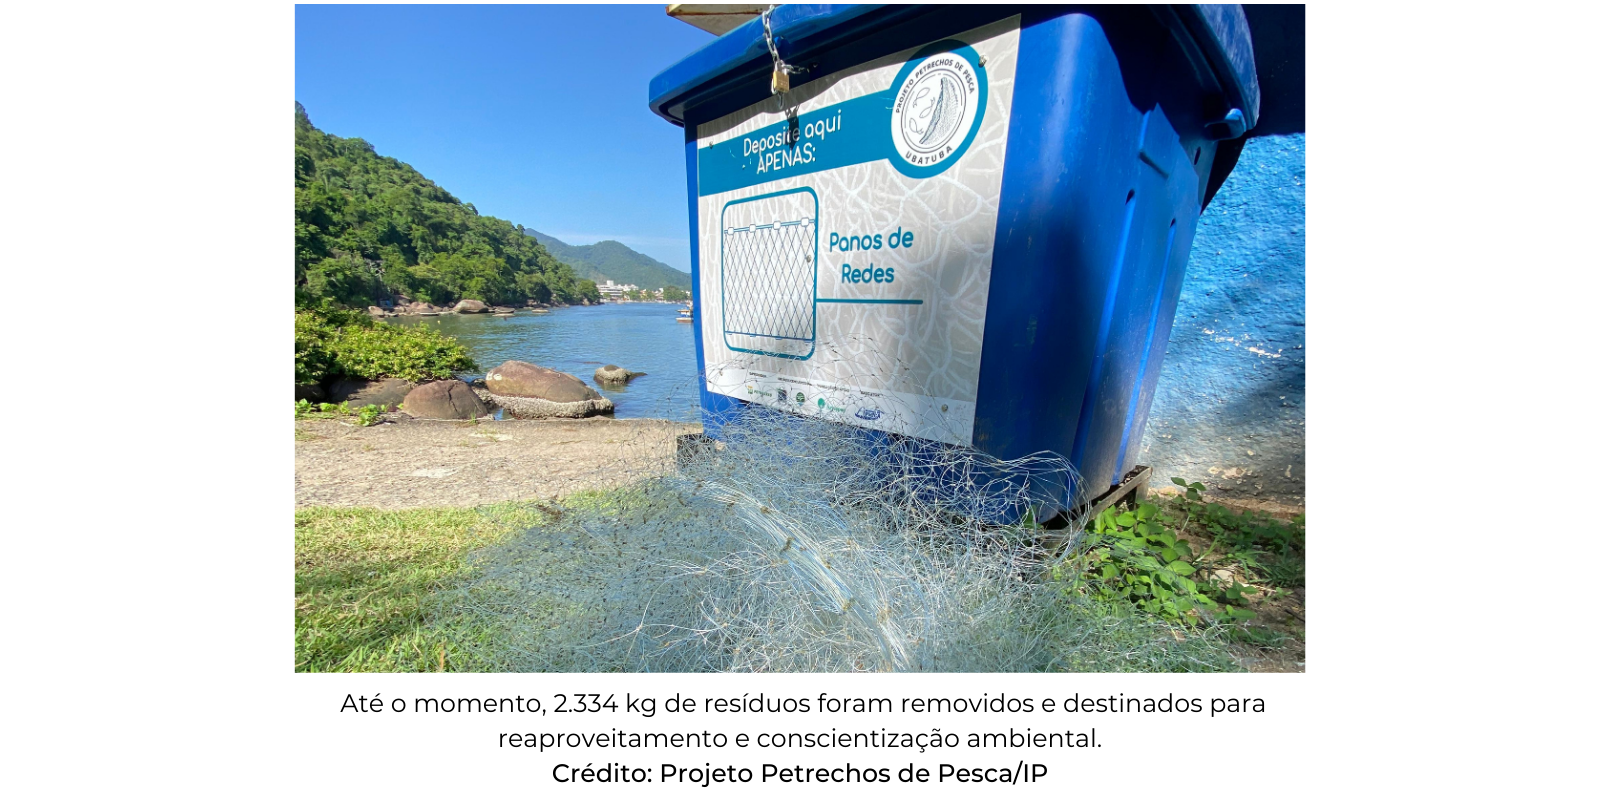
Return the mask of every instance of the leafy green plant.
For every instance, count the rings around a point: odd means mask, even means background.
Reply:
[[[355,416],[357,424],[364,427],[377,424],[385,411],[384,406],[369,404],[355,410],[351,409],[346,401],[338,404],[324,403],[315,404],[303,399],[295,403],[295,419],[313,418],[328,419]]]
[[[1266,517],[1234,512],[1222,505],[1204,502],[1205,485],[1173,479],[1185,492],[1177,501],[1166,506],[1141,501],[1133,510],[1108,510],[1101,513],[1086,532],[1071,561],[1056,570],[1066,589],[1104,600],[1127,603],[1139,610],[1174,622],[1197,623],[1207,620],[1234,626],[1258,616],[1248,605],[1261,590],[1234,577],[1237,573],[1273,585],[1304,585],[1304,517],[1288,524]],[[1179,534],[1208,533],[1213,543],[1197,556],[1190,542]]]
[[[296,312],[296,383],[310,384],[337,377],[375,379],[392,377],[415,382],[452,377],[454,373],[478,369],[465,346],[453,338],[427,327],[406,327],[375,321],[362,313],[332,309],[309,309]]]
[[[1179,539],[1171,527],[1173,517],[1152,503],[1141,503],[1132,511],[1106,510],[1097,517],[1079,546],[1073,576],[1067,587],[1102,599],[1126,601],[1141,611],[1173,621],[1194,621],[1200,619],[1200,610],[1215,610],[1219,606],[1193,577],[1198,570],[1192,563],[1194,556],[1188,542]]]
[[[1205,484],[1172,479],[1185,492],[1173,502],[1139,503],[1132,511],[1106,510],[1095,519],[1069,560],[1054,571],[1065,590],[1116,603],[1125,602],[1140,611],[1171,621],[1194,624],[1208,621],[1222,624],[1236,640],[1275,647],[1284,636],[1279,632],[1239,624],[1258,617],[1249,604],[1264,593],[1260,587],[1281,590],[1304,585],[1304,515],[1288,522],[1246,511],[1241,513],[1204,499]],[[1201,542],[1211,540],[1198,555],[1190,541]]]
[[[1211,536],[1220,561],[1239,566],[1255,578],[1274,586],[1287,587],[1304,587],[1305,516],[1300,515],[1287,522],[1249,511],[1236,512],[1220,504],[1204,502],[1205,485],[1175,477],[1172,482],[1185,490],[1175,505],[1183,516],[1185,526],[1193,526]]]
[[[428,327],[402,327],[385,323],[375,323],[370,326],[345,327],[328,345],[339,370],[346,375],[372,379],[390,377],[416,382],[451,377],[456,371],[470,371],[477,368],[465,347],[454,339]]]
[[[340,321],[330,317],[334,315],[306,311],[295,313],[295,381],[297,385],[306,385],[319,383],[336,371],[332,354],[328,350],[327,343],[336,336]],[[345,312],[332,312],[336,315],[353,316]]]
[[[312,403],[303,399],[296,402],[295,407],[295,419],[310,418],[330,418],[349,415],[353,413],[349,408],[347,403],[334,404],[330,403]]]

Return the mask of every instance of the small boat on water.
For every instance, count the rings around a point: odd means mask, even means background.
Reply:
[[[677,321],[685,323],[693,323],[692,300],[687,304],[678,310],[678,314]]]

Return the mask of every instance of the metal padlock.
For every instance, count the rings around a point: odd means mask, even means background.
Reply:
[[[788,93],[790,89],[789,75],[785,70],[780,67],[775,67],[771,79],[771,91],[773,94],[784,93]]]

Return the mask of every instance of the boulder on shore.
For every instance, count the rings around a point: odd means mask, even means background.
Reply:
[[[348,379],[334,381],[327,391],[328,402],[336,403],[347,403],[351,409],[358,409],[368,405],[380,405],[387,411],[395,410],[416,384],[396,378],[378,380]]]
[[[405,395],[403,411],[413,418],[432,419],[474,419],[488,414],[488,407],[467,384],[459,380],[450,379],[426,383],[418,386]]]
[[[482,301],[473,299],[463,299],[455,305],[454,310],[457,313],[483,313],[489,310],[488,305]]]
[[[383,317],[388,315],[388,312],[384,309],[378,306],[369,306],[367,310],[370,316],[377,317]]]
[[[487,399],[519,416],[532,418],[553,417],[579,418],[613,412],[614,404],[574,376],[525,362],[511,360],[490,371],[485,380]]]
[[[594,376],[597,382],[611,384],[625,384],[635,378],[645,374],[624,369],[613,364],[609,364],[595,370]]]

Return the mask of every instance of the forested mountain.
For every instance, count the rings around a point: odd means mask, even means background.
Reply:
[[[468,297],[497,305],[528,300],[569,303],[600,298],[592,280],[581,278],[538,242],[527,229],[500,219],[484,216],[402,162],[379,154],[363,139],[332,136],[314,128],[304,108],[297,101],[295,125],[295,273],[297,306],[332,305],[363,307],[399,295],[440,305]]]
[[[560,260],[572,266],[578,276],[601,282],[609,278],[619,284],[633,284],[643,288],[654,289],[672,286],[687,290],[690,286],[690,276],[646,255],[633,250],[619,242],[607,240],[590,245],[575,246],[527,227],[524,232],[534,237],[550,252]]]

